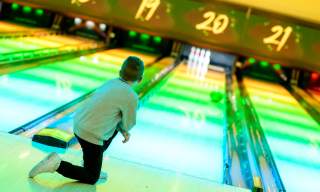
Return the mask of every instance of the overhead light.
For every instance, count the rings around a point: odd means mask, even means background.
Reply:
[[[74,21],[75,25],[80,25],[82,23],[82,19],[80,18],[75,18]]]
[[[279,64],[274,64],[273,67],[275,70],[281,70],[281,65]]]
[[[130,30],[129,33],[129,37],[132,38],[133,38],[137,36],[137,32]]]
[[[260,66],[264,67],[268,67],[269,65],[270,64],[266,61],[260,61]]]
[[[92,21],[88,20],[87,22],[86,20],[86,27],[89,29],[93,29],[95,27],[95,23]]]
[[[311,80],[314,81],[318,80],[320,77],[320,75],[318,73],[314,72],[311,74]]]
[[[12,3],[14,4],[11,4],[11,9],[15,11],[19,9],[20,5],[16,3]]]
[[[44,14],[44,10],[42,9],[36,9],[35,13],[36,13],[37,16],[42,16]]]
[[[163,39],[159,36],[155,36],[153,39],[156,44],[160,44],[162,40]]]
[[[256,61],[256,59],[252,57],[248,59],[248,61],[250,64],[254,64]]]
[[[23,13],[27,14],[31,13],[32,9],[32,8],[28,6],[24,6],[23,9]]]
[[[107,27],[107,25],[102,23],[98,25],[100,26],[99,27],[101,31],[105,31]]]
[[[109,36],[111,38],[115,38],[116,36],[116,34],[115,33],[111,32]]]
[[[150,35],[146,34],[141,34],[140,36],[140,40],[144,42],[148,41],[150,39]]]

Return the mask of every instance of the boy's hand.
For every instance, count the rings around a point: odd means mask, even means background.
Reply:
[[[122,142],[125,143],[129,141],[130,135],[128,132],[122,129],[122,125],[123,124],[119,123],[117,128],[119,132],[123,135],[124,139]]]
[[[121,132],[124,138],[125,139],[121,142],[125,143],[129,141],[130,135],[128,132],[123,132],[125,131]]]

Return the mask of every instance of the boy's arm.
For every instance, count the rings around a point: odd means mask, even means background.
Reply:
[[[121,133],[124,137],[123,143],[125,143],[129,140],[130,136],[129,131],[136,123],[136,113],[138,105],[138,98],[136,97],[134,97],[134,99],[130,101],[127,101],[127,104],[122,106],[121,111],[122,119],[120,123],[119,122],[120,129],[119,129]]]
[[[138,100],[136,97],[135,99],[127,103],[127,104],[123,106],[121,110],[122,120],[120,126],[120,128],[124,131],[128,133],[132,127],[136,124],[136,113],[138,104]]]

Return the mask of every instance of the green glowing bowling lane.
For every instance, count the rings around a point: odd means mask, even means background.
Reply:
[[[245,85],[249,93],[251,101],[252,101],[255,109],[276,163],[279,172],[285,187],[288,192],[317,191],[320,189],[320,184],[319,180],[320,176],[320,127],[307,113],[289,93],[289,92],[279,85],[251,79],[245,79]]]
[[[170,78],[165,82],[162,82],[162,85],[143,105],[138,111],[137,122],[136,126],[130,131],[131,135],[130,141],[126,144],[121,144],[122,136],[119,134],[106,153],[106,159],[109,154],[112,157],[165,170],[176,172],[178,174],[184,174],[199,178],[216,182],[222,182],[223,156],[223,150],[222,146],[223,136],[224,108],[223,99],[218,102],[212,102],[210,95],[213,91],[223,94],[224,86],[224,75],[220,73],[209,71],[203,80],[193,76],[184,64],[182,64],[170,74]]]
[[[146,64],[154,62],[157,56],[151,55],[143,55],[133,51],[120,49],[101,52],[87,56],[83,56],[75,59],[50,64],[6,75],[0,76],[0,131],[8,132],[26,123],[35,119],[40,116],[53,110],[96,88],[102,84],[108,79],[117,77],[120,65],[128,55],[135,55],[139,56],[144,60]],[[111,55],[114,52],[126,52],[123,57]]]
[[[5,21],[0,21],[0,36],[2,32],[3,33],[22,32],[27,32],[31,30],[31,31],[36,29],[26,26],[20,25],[13,23]]]
[[[60,47],[66,45],[75,45],[83,43],[94,42],[94,41],[78,37],[76,38],[72,36],[58,35],[48,35],[50,36],[34,37],[30,37],[12,38],[8,38],[0,39],[0,54],[8,53],[25,51],[32,50],[47,48],[55,48]]]

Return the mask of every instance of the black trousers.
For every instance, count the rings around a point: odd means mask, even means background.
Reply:
[[[83,167],[71,164],[71,163],[65,161],[61,161],[59,168],[58,167],[57,172],[66,177],[77,180],[80,182],[90,184],[95,184],[98,180],[100,175],[102,164],[104,151],[108,148],[115,136],[117,135],[118,131],[116,130],[112,136],[112,137],[105,141],[104,142],[103,146],[93,144],[82,139],[76,135],[75,135],[79,142],[81,146],[83,153],[83,163],[84,161]]]

